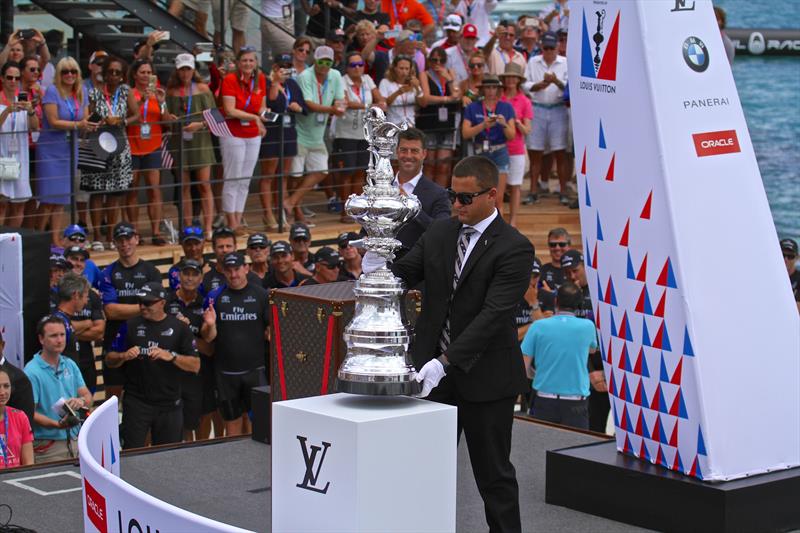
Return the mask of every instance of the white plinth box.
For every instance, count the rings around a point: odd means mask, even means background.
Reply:
[[[277,533],[300,532],[454,532],[456,520],[456,473],[457,449],[456,430],[457,416],[455,407],[406,397],[374,397],[345,394],[335,394],[274,403],[272,417],[272,530]]]

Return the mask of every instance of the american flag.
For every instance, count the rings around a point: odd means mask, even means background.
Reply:
[[[161,162],[162,168],[168,169],[172,168],[174,164],[174,160],[171,153],[168,149],[169,133],[164,131],[162,135],[162,139],[161,148],[162,152]]]
[[[221,112],[216,108],[203,110],[203,117],[211,133],[218,138],[229,138],[234,136],[229,129]]]

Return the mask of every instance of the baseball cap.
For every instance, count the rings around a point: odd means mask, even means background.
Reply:
[[[232,236],[235,237],[235,233],[234,230],[226,226],[218,228],[213,231],[212,238],[220,237],[221,236],[228,237]]]
[[[314,59],[316,60],[323,59],[327,59],[334,60],[334,52],[332,48],[328,46],[323,45],[316,48],[314,52]]]
[[[538,257],[534,257],[532,266],[531,275],[539,275],[541,271],[541,262],[539,258]]]
[[[502,84],[497,76],[490,74],[486,74],[481,81],[478,86],[481,87],[486,86],[501,87]]]
[[[462,26],[462,22],[461,17],[455,14],[452,14],[447,16],[444,22],[443,27],[444,30],[460,31]]]
[[[223,263],[224,267],[234,267],[243,266],[245,263],[243,255],[237,252],[232,252],[224,256]]]
[[[267,236],[262,233],[257,233],[250,235],[247,241],[247,248],[260,247],[268,247],[271,243]]]
[[[89,64],[95,63],[99,60],[103,60],[108,57],[108,56],[107,52],[100,50],[99,50],[92,53],[89,59]]]
[[[273,55],[273,63],[280,65],[284,65],[291,66],[293,62],[293,59],[291,55],[284,52]]]
[[[415,33],[409,30],[405,29],[399,32],[396,38],[396,43],[399,43],[410,39],[411,36]]]
[[[348,246],[349,242],[359,240],[360,238],[359,234],[351,231],[352,232],[343,232],[338,236],[337,241],[339,247],[344,247]]]
[[[290,226],[289,236],[290,240],[301,239],[311,240],[311,234],[309,229],[307,225],[301,222],[295,222]]]
[[[577,266],[583,263],[583,256],[578,250],[572,249],[565,252],[564,253],[561,258],[561,268],[572,268]]]
[[[82,255],[85,259],[89,259],[89,253],[86,249],[78,245],[74,245],[66,248],[63,253],[63,257],[66,258],[77,255]]]
[[[73,224],[66,227],[63,233],[64,238],[68,239],[74,235],[80,235],[86,238],[86,232],[83,227],[77,224]]]
[[[182,261],[179,266],[179,270],[181,271],[190,269],[195,270],[198,272],[202,272],[202,265],[196,260],[187,258]]]
[[[203,234],[203,230],[198,226],[188,226],[183,228],[180,239],[181,243],[191,240],[202,241],[204,240]]]
[[[155,301],[167,298],[166,297],[166,292],[161,283],[153,281],[145,284],[137,291],[136,295],[140,300],[149,301]]]
[[[316,253],[314,257],[315,257],[315,263],[322,263],[330,268],[334,268],[339,266],[340,257],[337,251],[330,247],[321,247]]]
[[[290,253],[292,252],[290,244],[287,241],[280,240],[273,243],[270,248],[270,254],[272,255],[284,253]]]
[[[114,226],[113,233],[113,239],[115,240],[123,238],[128,238],[133,236],[137,233],[134,227],[130,223],[126,222],[119,222]]]
[[[326,40],[339,42],[345,40],[345,32],[340,28],[336,28],[328,32],[326,36]]]
[[[59,254],[51,254],[49,260],[50,264],[50,268],[58,268],[66,270],[71,270],[72,266],[66,259],[63,255]]]
[[[462,37],[467,38],[477,38],[478,34],[476,26],[470,23],[463,25],[462,33]]]
[[[549,47],[556,48],[558,41],[556,34],[554,32],[548,31],[542,36],[541,40],[541,44],[542,48],[551,48]]]
[[[187,67],[194,69],[196,64],[195,61],[195,57],[191,54],[187,53],[183,53],[177,55],[175,59],[175,68],[178,69],[182,68]]]
[[[798,243],[794,240],[790,238],[785,238],[780,241],[780,246],[782,251],[789,251],[797,255],[798,253]]]

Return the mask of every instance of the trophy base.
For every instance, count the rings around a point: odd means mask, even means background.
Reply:
[[[370,377],[350,375],[346,377],[338,377],[336,383],[336,388],[337,392],[352,394],[376,396],[409,396],[420,393],[422,387],[421,383],[413,379],[409,381],[377,381]]]

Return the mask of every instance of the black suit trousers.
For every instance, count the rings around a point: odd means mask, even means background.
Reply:
[[[516,396],[485,402],[470,402],[463,399],[446,376],[426,399],[455,406],[458,410],[457,417],[457,427],[459,439],[463,429],[477,486],[484,502],[486,519],[491,533],[521,532],[521,523],[519,501],[519,492],[515,469],[510,460],[511,443],[514,407]]]

